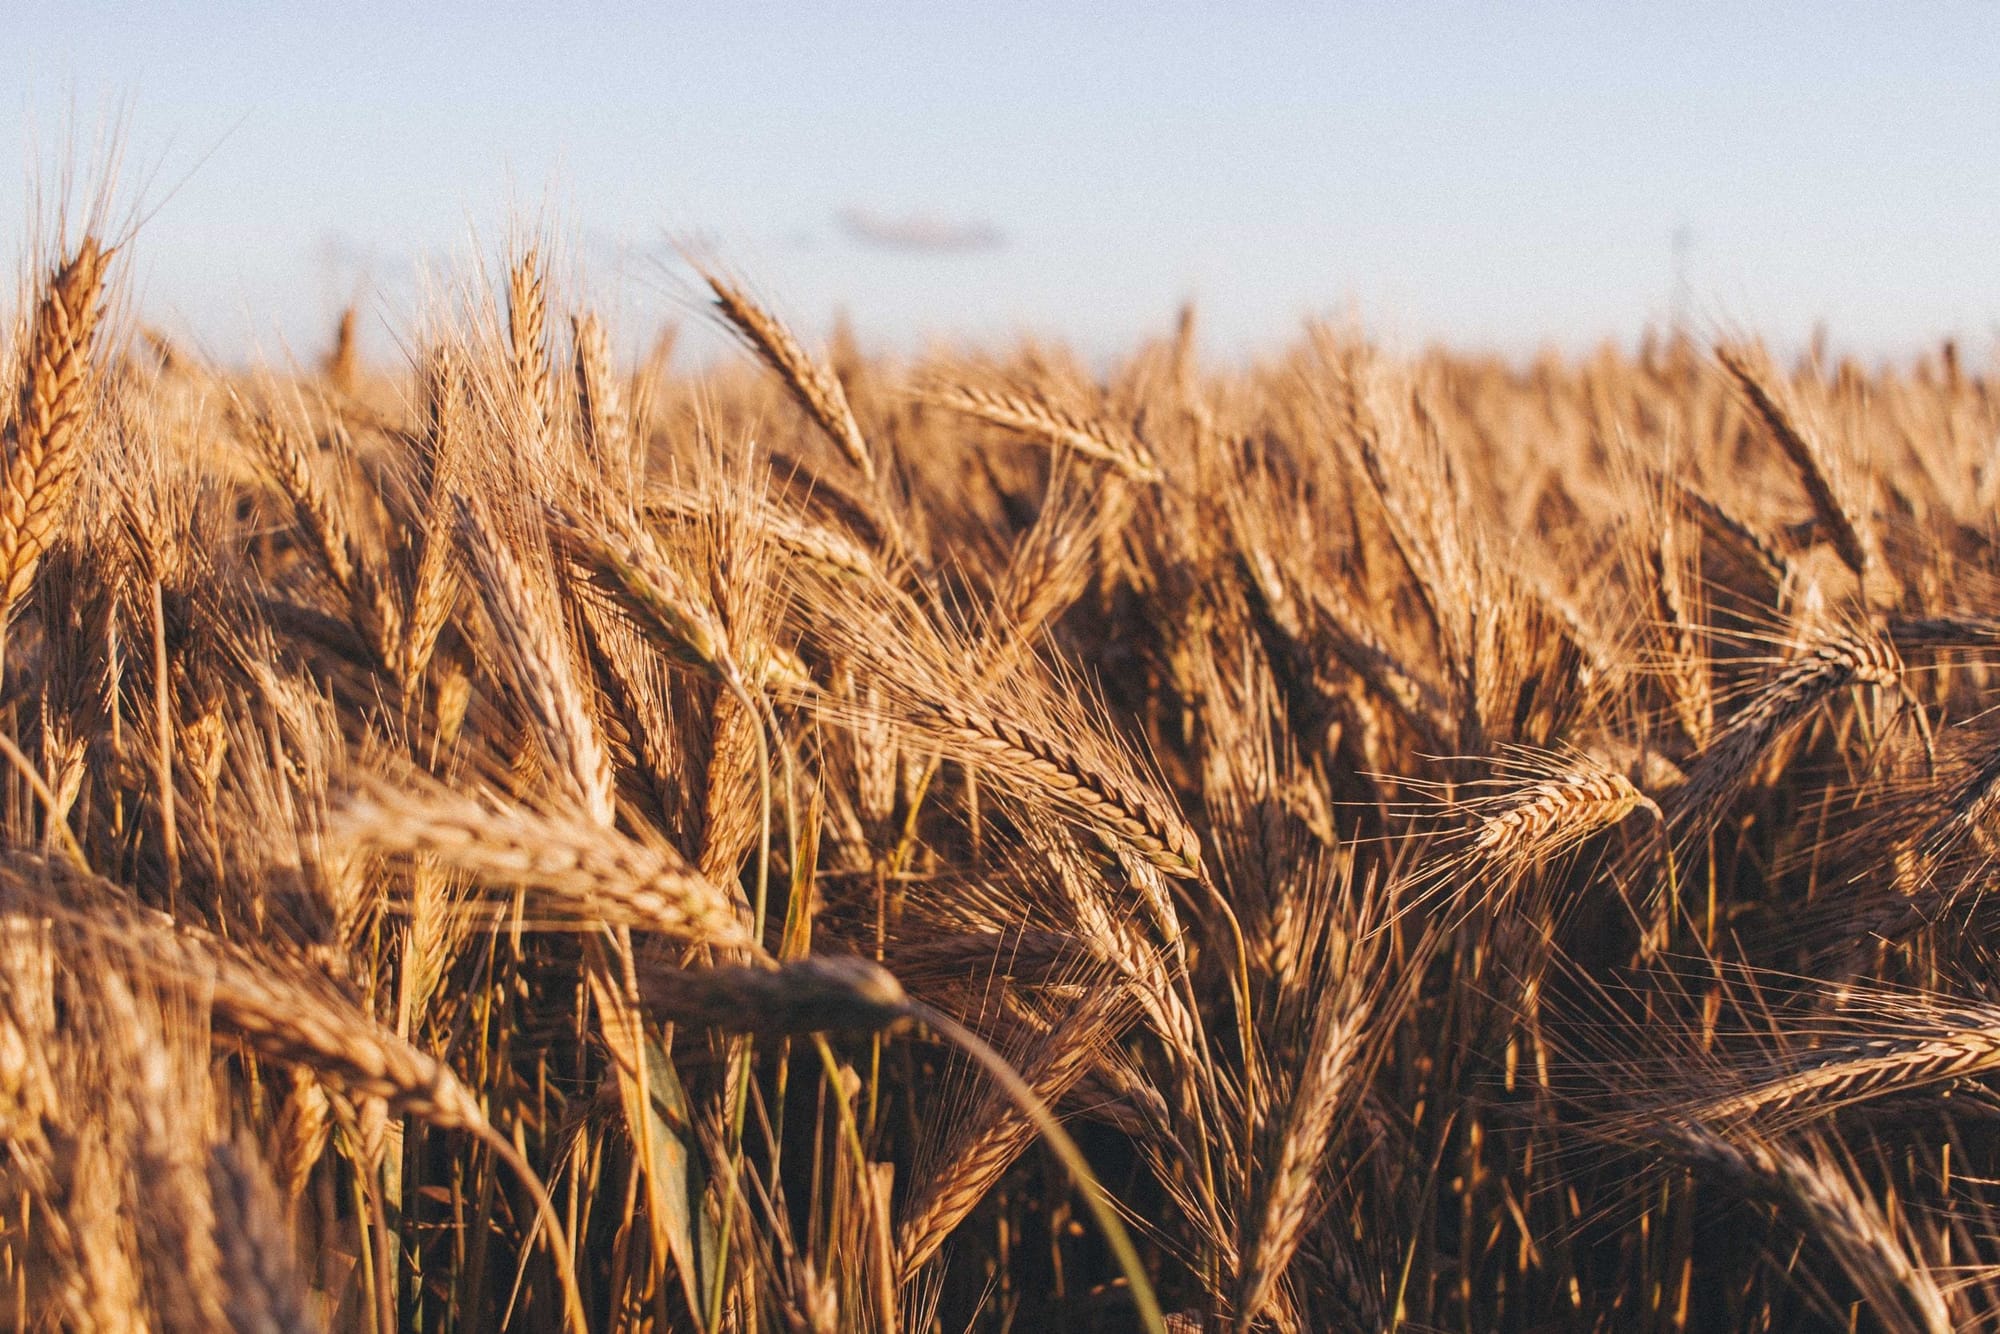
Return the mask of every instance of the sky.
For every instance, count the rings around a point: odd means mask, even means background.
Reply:
[[[122,151],[118,200],[144,215],[127,256],[140,316],[223,357],[316,352],[342,305],[358,299],[372,348],[393,355],[413,309],[526,231],[554,237],[568,286],[605,310],[631,347],[692,306],[674,245],[693,243],[733,268],[801,330],[821,334],[844,312],[866,346],[910,350],[935,337],[993,345],[1030,332],[1102,357],[1169,328],[1181,303],[1195,301],[1208,353],[1237,360],[1279,350],[1312,318],[1333,318],[1405,347],[1435,340],[1515,355],[1634,339],[1680,310],[1700,333],[1755,333],[1795,346],[1823,324],[1837,347],[1871,357],[1905,357],[1948,335],[1989,351],[2000,333],[2000,2],[1791,3],[1130,3],[576,4],[8,3],[0,6],[0,143],[14,145],[19,167],[0,161],[0,254],[24,263],[66,159],[88,176],[93,143],[110,126]]]

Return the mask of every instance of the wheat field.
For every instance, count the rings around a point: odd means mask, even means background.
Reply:
[[[802,336],[741,276],[703,266],[705,312],[744,354],[701,373],[676,369],[672,330],[611,329],[546,242],[519,245],[397,335],[399,363],[364,364],[350,310],[317,364],[224,370],[146,326],[122,287],[135,249],[78,226],[34,258],[0,360],[7,395],[0,495],[0,1312],[19,1330],[1950,1330],[2000,1325],[2000,980],[1985,897],[2000,833],[2000,724],[1989,717],[2000,645],[2000,384],[1949,346],[1894,369],[1675,338],[1524,366],[1443,351],[1397,356],[1328,325],[1250,369],[1202,364],[1193,313],[1105,369],[1043,344],[900,360]]]

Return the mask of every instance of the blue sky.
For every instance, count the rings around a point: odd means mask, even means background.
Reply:
[[[1899,356],[1949,333],[1989,350],[2000,327],[2000,4],[1984,3],[1192,4],[697,4],[610,6],[14,3],[0,7],[0,114],[20,166],[0,166],[0,247],[18,256],[35,211],[28,191],[69,143],[122,116],[126,194],[158,207],[139,233],[131,270],[143,312],[225,356],[289,345],[309,353],[347,297],[362,293],[379,347],[421,296],[420,272],[503,247],[511,217],[549,220],[581,280],[636,346],[676,303],[666,239],[700,236],[807,331],[845,309],[868,344],[905,348],[938,333],[993,342],[1034,330],[1100,355],[1167,326],[1182,299],[1198,300],[1210,351],[1233,357],[1281,346],[1309,315],[1349,318],[1401,345],[1436,339],[1518,353],[1632,337],[1668,312],[1679,230],[1692,312],[1703,328],[1759,331],[1793,345],[1824,320],[1840,347]]]

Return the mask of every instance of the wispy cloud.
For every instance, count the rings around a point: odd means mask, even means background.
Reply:
[[[944,254],[996,249],[1007,243],[1004,235],[995,225],[979,219],[952,219],[917,213],[894,218],[861,208],[847,208],[835,215],[839,226],[850,240],[870,248],[913,254]]]

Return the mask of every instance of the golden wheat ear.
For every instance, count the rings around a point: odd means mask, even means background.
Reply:
[[[1830,540],[1844,563],[1865,583],[1874,562],[1874,547],[1861,510],[1853,504],[1835,478],[1824,449],[1798,426],[1797,420],[1741,353],[1722,347],[1717,355],[1796,474]]]
[[[547,335],[546,286],[538,252],[530,249],[510,268],[507,297],[507,319],[513,386],[527,416],[530,429],[538,433],[547,429],[551,414]]]
[[[254,1142],[244,1136],[218,1144],[210,1148],[207,1175],[225,1311],[232,1328],[303,1331],[322,1328],[311,1312],[307,1287],[296,1263],[297,1240],[285,1222],[284,1207],[256,1153]]]
[[[869,482],[875,482],[877,471],[873,453],[853,413],[840,380],[830,370],[809,355],[788,327],[718,271],[699,269],[714,295],[716,309],[745,342],[777,373],[797,403],[843,455]]]
[[[1135,434],[1096,417],[1083,417],[1040,398],[988,387],[938,382],[919,390],[920,401],[991,424],[1059,449],[1066,449],[1105,465],[1117,474],[1139,483],[1158,482],[1162,476],[1159,465],[1146,445]]]
[[[105,269],[113,253],[89,235],[56,267],[42,288],[30,330],[7,447],[3,490],[0,494],[0,619],[4,617],[27,591],[38,565],[67,516],[83,461],[92,387],[94,342],[103,309]]]

